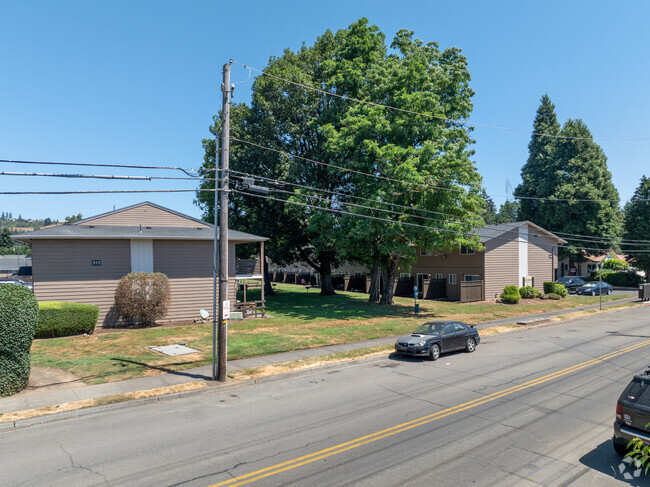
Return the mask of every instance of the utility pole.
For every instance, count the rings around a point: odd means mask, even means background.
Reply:
[[[230,75],[231,63],[226,63],[223,67],[223,81],[221,88],[223,94],[222,117],[223,124],[221,138],[221,167],[215,182],[221,181],[219,216],[219,267],[218,326],[218,360],[217,381],[226,382],[227,354],[227,322],[224,317],[224,300],[228,300],[228,207],[229,177],[230,113],[230,102],[231,92]]]

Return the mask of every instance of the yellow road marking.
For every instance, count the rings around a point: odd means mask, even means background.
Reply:
[[[359,438],[272,466],[265,468],[209,486],[213,487],[228,486],[233,487],[242,485],[305,465],[373,442],[446,417],[487,403],[520,391],[566,375],[646,346],[650,344],[650,339],[640,343],[615,351],[576,365],[482,397],[465,403],[442,410]]]

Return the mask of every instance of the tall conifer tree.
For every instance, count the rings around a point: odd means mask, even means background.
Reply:
[[[650,240],[650,178],[643,175],[639,185],[630,201],[626,204],[624,209],[625,219],[623,238],[627,240]],[[639,268],[645,271],[646,275],[646,279],[650,279],[650,244],[644,245],[640,242],[635,242],[622,245],[623,249],[629,249],[638,250],[638,252],[627,252],[634,264]]]
[[[549,176],[556,169],[553,154],[555,138],[547,136],[559,136],[560,128],[555,111],[555,107],[547,94],[543,94],[533,125],[533,133],[529,146],[529,157],[521,172],[522,182],[516,189],[515,195],[537,198],[545,198],[550,196],[554,189],[552,182]],[[521,198],[518,219],[522,220],[528,220],[542,226],[546,223],[540,220],[545,204],[544,200],[527,199]]]

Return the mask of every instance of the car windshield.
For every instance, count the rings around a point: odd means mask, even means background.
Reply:
[[[560,277],[556,282],[556,283],[563,284],[571,282],[572,278],[570,277]]]
[[[422,325],[416,330],[415,330],[414,334],[428,335],[432,335],[437,336],[441,334],[444,327],[446,323],[426,323]]]
[[[583,286],[584,287],[589,287],[587,288],[596,287],[597,285],[597,283],[588,283]]]

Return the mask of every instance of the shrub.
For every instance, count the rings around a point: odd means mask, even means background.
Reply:
[[[503,293],[506,294],[519,294],[519,289],[515,286],[509,285],[511,286],[505,286]]]
[[[512,304],[517,304],[521,298],[521,297],[518,292],[517,294],[511,293],[502,293],[500,297],[503,303]]]
[[[38,321],[35,334],[35,338],[50,338],[93,333],[96,325],[100,310],[98,306],[88,304],[64,302],[40,302],[39,306]]]
[[[548,299],[555,300],[559,300],[563,298],[558,294],[554,293],[550,293],[546,296],[548,296]]]
[[[626,271],[624,272],[614,272],[604,276],[603,280],[614,286],[629,287],[637,287],[641,283],[645,281],[640,275],[633,271]]]
[[[12,284],[0,284],[0,396],[7,396],[17,393],[26,387],[29,379],[30,371],[30,348],[33,340],[38,311],[38,304],[32,292],[25,287]]]
[[[566,298],[568,294],[568,292],[563,284],[557,284],[556,283],[554,295],[555,294],[559,295],[562,298]]]
[[[149,325],[154,324],[156,319],[162,318],[167,312],[170,300],[170,290],[168,277],[161,273],[154,273],[134,272],[122,277],[118,283],[115,293],[115,306],[119,314],[125,321],[137,324]]]
[[[626,261],[618,259],[608,259],[603,261],[603,269],[618,271],[624,271],[628,269],[630,265]]]
[[[592,272],[590,276],[590,280],[596,281],[600,280],[601,276],[603,281],[607,281],[607,276],[613,273],[614,273],[614,271],[609,269],[600,269]]]
[[[531,286],[520,287],[519,292],[521,298],[526,299],[531,299],[538,298],[542,295],[541,294],[538,290]]]
[[[544,294],[548,294],[555,293],[556,284],[552,281],[547,281],[543,283]]]

